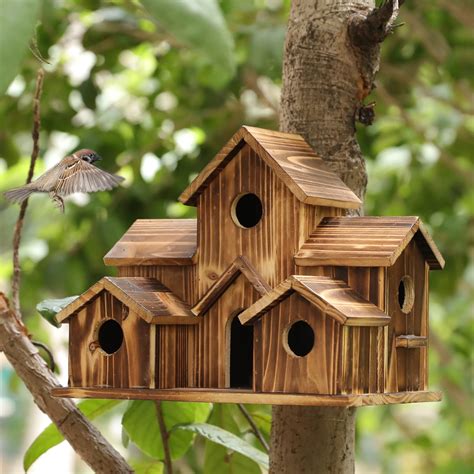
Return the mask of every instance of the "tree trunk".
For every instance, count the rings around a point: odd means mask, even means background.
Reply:
[[[367,178],[365,164],[355,134],[355,120],[369,125],[373,118],[373,106],[364,106],[363,101],[372,90],[374,77],[378,69],[381,42],[393,28],[393,22],[398,12],[399,2],[389,0],[375,10],[374,0],[293,0],[287,32],[284,56],[280,124],[280,130],[301,134],[314,149],[356,194],[362,199],[366,190]],[[320,407],[301,407],[284,406],[274,407],[271,438],[270,473],[354,473],[355,409]]]

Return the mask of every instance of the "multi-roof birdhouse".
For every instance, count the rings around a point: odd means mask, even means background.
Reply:
[[[69,324],[69,388],[57,389],[56,395],[78,397],[155,399],[288,404],[350,406],[440,400],[440,393],[428,391],[428,273],[445,265],[442,257],[418,217],[343,217],[347,209],[360,207],[360,201],[299,136],[243,126],[180,196],[181,203],[197,207],[197,219],[137,220],[104,258],[106,265],[117,267],[119,276],[103,278],[59,313],[56,319]]]

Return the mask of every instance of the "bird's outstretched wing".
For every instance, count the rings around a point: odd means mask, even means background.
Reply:
[[[109,173],[83,160],[63,160],[65,165],[58,170],[57,183],[54,190],[58,195],[63,196],[77,192],[92,192],[109,190],[119,185],[124,179],[123,177]]]

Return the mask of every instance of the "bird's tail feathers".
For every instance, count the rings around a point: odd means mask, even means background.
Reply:
[[[34,189],[28,186],[23,186],[15,188],[8,191],[4,192],[4,195],[7,200],[13,203],[21,203],[31,195],[34,191]]]

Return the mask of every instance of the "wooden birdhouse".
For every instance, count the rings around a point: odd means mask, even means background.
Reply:
[[[105,264],[118,268],[118,278],[105,277],[56,315],[59,322],[69,323],[69,387],[55,390],[57,396],[348,406],[440,400],[440,393],[428,391],[428,276],[430,269],[441,269],[445,262],[418,217],[345,217],[346,210],[360,207],[361,202],[299,136],[243,126],[180,196],[181,203],[197,207],[197,219],[137,220],[104,258]]]

